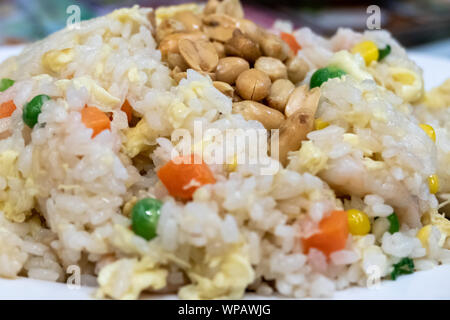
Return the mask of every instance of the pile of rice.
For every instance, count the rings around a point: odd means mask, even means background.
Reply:
[[[391,45],[392,51],[385,61],[365,70],[372,78],[361,79],[352,75],[328,81],[321,87],[322,95],[316,116],[331,124],[324,129],[312,131],[300,149],[291,153],[286,168],[264,153],[257,164],[239,164],[232,173],[221,164],[210,164],[217,183],[199,188],[190,202],[181,202],[171,197],[156,175],[157,170],[171,159],[173,152],[181,153],[187,142],[173,134],[182,128],[193,134],[196,121],[220,132],[239,129],[264,130],[262,124],[232,113],[232,101],[215,88],[209,78],[189,69],[186,79],[176,85],[156,48],[148,16],[152,9],[134,7],[116,11],[106,16],[82,23],[80,29],[66,29],[27,47],[24,52],[0,64],[0,78],[12,78],[17,82],[0,96],[0,104],[12,100],[18,108],[11,117],[0,122],[0,277],[13,278],[18,276],[62,282],[68,279],[67,269],[74,265],[80,267],[82,284],[99,286],[96,296],[121,299],[136,299],[144,292],[176,292],[183,299],[241,298],[247,290],[266,295],[279,294],[292,297],[329,297],[336,291],[355,285],[366,286],[376,268],[380,278],[388,278],[394,264],[404,257],[413,258],[416,272],[450,262],[449,223],[438,211],[450,194],[450,116],[448,86],[423,95],[423,82],[420,68],[408,58],[403,48],[384,31],[359,33],[341,29],[330,39],[324,39],[306,28],[293,31],[288,23],[277,23],[274,28],[293,32],[303,49],[298,52],[313,69],[303,82],[307,83],[314,70],[327,65],[337,51],[350,48],[362,39],[370,39],[381,46]],[[371,218],[372,232],[364,236],[349,236],[345,250],[332,253],[329,259],[319,250],[312,249],[305,255],[300,239],[307,224],[316,224],[333,209],[362,209]],[[147,241],[130,231],[130,211],[136,200],[153,196],[164,201],[155,240]],[[79,112],[87,104],[113,115],[110,129],[91,139],[92,130],[84,126]],[[38,123],[32,130],[22,123],[22,106],[38,94],[46,94],[52,97],[43,107]],[[417,76],[418,92],[406,91],[392,76],[393,68],[405,68]],[[143,121],[130,129],[125,113],[120,109],[126,99]],[[215,151],[222,150],[226,141],[212,138],[208,141],[210,153],[203,154],[205,160],[213,159]],[[395,211],[401,220],[400,231],[390,235],[386,218]],[[430,194],[427,178],[436,173],[441,181],[441,195]],[[424,224],[432,224],[426,247],[416,236]],[[419,123],[428,123],[435,128],[437,139],[435,144],[420,127]],[[278,169],[270,174],[262,174],[260,170],[272,164]],[[245,148],[235,152],[257,157]]]

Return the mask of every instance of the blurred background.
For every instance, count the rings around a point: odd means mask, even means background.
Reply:
[[[405,46],[415,51],[450,58],[450,0],[415,0],[385,1],[315,0],[271,0],[247,1],[243,0],[246,16],[264,26],[270,27],[275,19],[288,19],[294,22],[295,27],[308,26],[317,32],[327,35],[333,34],[337,27],[343,26],[363,31],[366,27],[366,22],[368,15],[366,11],[368,6],[375,4],[381,8],[381,27],[390,31]],[[107,13],[116,8],[136,4],[143,6],[154,6],[178,4],[185,2],[201,2],[203,1],[161,0],[81,0],[77,1],[69,0],[0,0],[0,45],[20,44],[36,40],[64,27],[68,16],[66,12],[67,7],[74,4],[80,6],[82,19],[88,19]]]

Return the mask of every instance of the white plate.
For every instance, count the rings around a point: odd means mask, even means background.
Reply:
[[[445,265],[426,271],[417,272],[411,275],[403,276],[395,281],[384,281],[377,287],[368,288],[354,287],[336,293],[332,299],[350,299],[354,300],[361,299],[450,299],[450,265]],[[0,299],[47,299],[52,300],[91,299],[96,289],[90,288],[70,289],[64,284],[21,278],[14,280],[0,279]],[[411,53],[411,57],[424,69],[425,88],[429,89],[440,84],[450,76],[450,60],[419,54]],[[10,56],[19,52],[23,47],[0,47],[0,62]],[[152,298],[169,299],[175,299],[175,295],[159,295]],[[245,299],[267,299],[269,298],[255,295],[246,295]],[[280,297],[270,297],[275,300]]]

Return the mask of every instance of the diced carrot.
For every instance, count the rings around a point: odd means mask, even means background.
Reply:
[[[0,106],[0,119],[10,117],[14,111],[15,111],[16,107],[13,101],[11,101],[13,100],[2,103]]]
[[[176,197],[183,200],[188,200],[192,199],[193,193],[200,187],[207,184],[214,184],[216,181],[210,169],[206,163],[204,163],[202,159],[193,154],[191,155],[172,160],[160,168],[157,174],[159,178],[172,196]]]
[[[125,100],[124,104],[122,105],[121,110],[126,113],[128,120],[129,124],[131,122],[132,118],[132,108],[128,101],[129,100]]]
[[[82,121],[87,128],[93,129],[92,139],[98,134],[103,131],[110,128],[110,120],[106,114],[102,111],[95,107],[91,107],[87,106],[81,110]]]
[[[295,54],[301,49],[301,47],[293,35],[289,33],[281,32],[280,36],[282,40],[284,40],[290,47]]]
[[[319,231],[308,238],[302,238],[303,247],[306,254],[310,248],[314,248],[320,250],[328,257],[333,252],[341,250],[345,248],[347,239],[349,233],[347,217],[346,211],[332,211],[330,215],[322,219],[319,224]]]

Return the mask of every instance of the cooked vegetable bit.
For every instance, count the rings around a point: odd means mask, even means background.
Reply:
[[[431,194],[435,194],[439,191],[440,187],[440,184],[438,176],[435,174],[428,176],[428,178],[429,190]]]
[[[121,111],[122,111],[126,113],[129,124],[130,123],[132,119],[132,111],[133,111],[132,107],[129,103],[127,99],[123,105],[122,104]]]
[[[4,78],[0,80],[0,92],[6,91],[9,88],[14,85],[15,81],[7,78]]]
[[[396,280],[400,275],[412,274],[414,271],[414,261],[410,258],[406,257],[401,259],[398,263],[394,265],[394,269],[391,273],[391,278],[392,280]]]
[[[389,45],[387,45],[384,49],[380,49],[378,50],[379,52],[378,61],[379,61],[383,60],[386,56],[390,54],[391,50],[391,46]]]
[[[389,231],[392,234],[399,231],[400,225],[397,214],[395,212],[393,213],[387,217],[388,220],[390,224]]]
[[[366,65],[370,65],[371,62],[376,61],[378,60],[379,56],[379,51],[376,45],[373,41],[364,41],[354,46],[351,51],[354,54],[358,53],[362,56],[365,61]]]
[[[289,33],[281,32],[280,36],[282,40],[286,42],[294,53],[295,54],[297,54],[298,51],[301,50],[301,46],[298,43],[296,39],[293,35]]]
[[[42,107],[45,102],[51,99],[49,96],[45,95],[39,95],[35,97],[32,100],[26,104],[23,110],[23,115],[22,115],[24,123],[27,125],[31,128],[33,128],[38,121],[38,117],[41,112]]]
[[[329,67],[321,68],[314,72],[314,73],[311,78],[310,83],[310,88],[320,87],[321,85],[330,79],[335,78],[339,78],[346,74],[345,71],[342,70],[336,67],[331,66]]]
[[[349,230],[347,218],[347,213],[344,211],[332,211],[330,215],[322,219],[319,224],[319,229],[317,233],[307,238],[302,238],[303,249],[307,253],[311,247],[320,250],[327,256],[334,252],[345,248]]]
[[[369,233],[371,228],[370,221],[368,215],[364,212],[360,210],[355,209],[351,209],[347,211],[348,222],[349,226],[349,230],[352,235],[365,235]]]
[[[420,124],[421,129],[434,141],[432,142],[436,142],[436,136],[435,131],[433,127],[427,124]]]
[[[136,234],[147,240],[150,240],[156,237],[157,233],[157,227],[160,215],[160,210],[163,203],[159,200],[152,198],[145,198],[138,201],[134,206],[132,210],[131,216],[132,222],[132,229],[134,232]]]
[[[330,123],[326,121],[324,121],[320,118],[316,118],[318,119],[315,119],[314,124],[315,130],[321,130],[329,126]]]
[[[190,200],[197,189],[202,186],[208,184],[214,184],[216,181],[208,165],[198,156],[193,154],[188,156],[178,158],[170,161],[159,169],[157,175],[172,196],[176,197],[183,200]]]
[[[416,237],[421,241],[422,245],[424,248],[428,248],[428,240],[431,232],[432,226],[431,224],[430,224],[423,227],[417,232]]]
[[[2,103],[0,106],[0,119],[10,117],[15,110],[16,108],[16,107],[13,100]]]
[[[81,110],[82,121],[86,127],[93,130],[92,137],[93,138],[101,132],[105,130],[110,129],[110,120],[108,116],[102,111],[95,107],[86,107]]]

